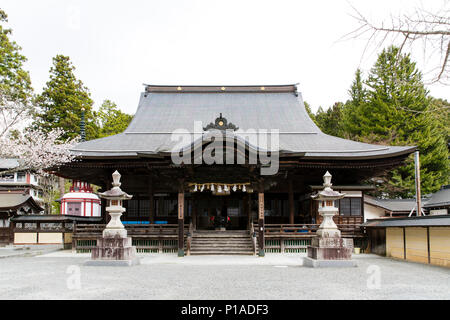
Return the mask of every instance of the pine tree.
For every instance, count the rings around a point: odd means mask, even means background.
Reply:
[[[421,173],[421,184],[423,194],[434,192],[438,190],[442,184],[448,183],[450,170],[447,145],[442,131],[432,113],[432,100],[422,81],[422,76],[415,64],[407,54],[399,54],[397,47],[389,47],[380,54],[365,83],[368,88],[364,99],[356,104],[351,105],[351,112],[346,112],[346,129],[359,140],[371,143],[390,145],[416,145],[420,151]],[[414,163],[411,155],[407,160],[404,165],[392,171],[385,177],[386,182],[379,187],[384,195],[391,197],[410,197],[414,195]],[[347,116],[353,113],[353,118]]]
[[[129,124],[132,119],[132,115],[124,113],[119,109],[115,103],[109,100],[105,100],[101,106],[98,113],[98,118],[101,127],[99,136],[104,137],[114,135],[123,132],[127,128]]]
[[[347,101],[343,107],[342,113],[342,122],[341,124],[343,133],[343,137],[357,140],[358,135],[360,135],[359,117],[360,113],[359,114],[358,109],[362,108],[363,104],[367,103],[367,90],[365,89],[362,77],[362,72],[358,68],[355,74],[355,79],[352,84],[348,92],[350,96],[350,100]]]
[[[74,138],[80,134],[80,127],[82,108],[85,108],[86,130],[86,139],[90,140],[98,137],[98,128],[95,117],[95,113],[92,109],[93,103],[89,91],[80,80],[77,80],[74,74],[75,68],[70,61],[69,57],[62,55],[57,55],[53,60],[53,65],[50,70],[50,79],[47,83],[41,94],[37,97],[36,101],[41,109],[34,115],[35,120],[33,125],[40,128],[45,131],[49,131],[53,128],[62,128],[66,133],[63,138]]]
[[[432,109],[431,114],[435,119],[438,125],[440,131],[444,134],[447,144],[450,144],[450,103],[446,100],[442,99],[438,99],[432,98]]]
[[[27,104],[33,93],[29,73],[22,68],[27,59],[20,53],[21,47],[14,41],[10,40],[10,36],[12,32],[10,28],[5,28],[3,24],[8,21],[6,13],[0,9],[0,86],[1,98],[11,101],[18,101]]]
[[[315,124],[316,122],[316,126],[317,124],[315,117],[315,114],[312,112],[311,107],[308,102],[304,101],[304,103],[305,109],[308,115]]]
[[[316,122],[322,132],[333,136],[342,137],[344,136],[343,123],[343,116],[344,104],[341,102],[336,102],[333,106],[324,111],[320,106],[315,116]]]

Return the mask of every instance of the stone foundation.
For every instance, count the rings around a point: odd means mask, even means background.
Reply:
[[[316,237],[312,239],[311,244],[307,249],[307,258],[304,259],[304,265],[312,267],[349,267],[356,266],[355,262],[351,260],[353,249],[353,239],[339,238],[328,238]]]
[[[136,255],[136,248],[132,246],[132,238],[130,237],[122,238],[124,237],[115,236],[117,237],[105,237],[97,239],[97,247],[93,248],[91,254],[91,260],[86,263],[86,265],[112,265],[121,266],[134,265],[139,264],[139,260]]]

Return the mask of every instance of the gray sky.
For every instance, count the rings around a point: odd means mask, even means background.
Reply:
[[[13,38],[23,49],[23,54],[29,59],[25,67],[30,71],[34,89],[39,93],[48,79],[51,60],[56,54],[69,55],[76,68],[76,75],[90,90],[97,108],[104,99],[112,99],[126,113],[135,113],[143,83],[156,84],[213,84],[217,85],[238,84],[279,84],[298,83],[304,99],[316,110],[320,106],[327,108],[337,101],[348,100],[347,91],[353,79],[356,68],[360,67],[366,74],[376,58],[376,52],[371,51],[363,55],[366,39],[337,41],[344,35],[358,27],[357,22],[349,15],[354,13],[351,4],[364,14],[375,19],[383,19],[402,10],[410,10],[417,6],[428,8],[442,6],[443,1],[380,0],[374,1],[346,1],[342,0],[324,1],[242,1],[227,0],[183,1],[75,1],[41,0],[37,1],[3,0],[1,6],[9,16],[9,25],[13,30]],[[450,100],[449,87],[434,85],[429,87],[432,95]],[[412,53],[420,68],[426,69],[434,59],[425,60],[420,54],[421,50]]]

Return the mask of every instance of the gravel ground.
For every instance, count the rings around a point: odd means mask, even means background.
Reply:
[[[249,256],[192,256],[181,258],[167,254],[154,254],[140,255],[142,265],[130,267],[112,267],[84,266],[83,264],[90,256],[86,254],[73,254],[65,250],[34,257],[15,257],[0,259],[0,299],[337,299],[450,299],[450,269],[433,266],[393,260],[369,254],[354,255],[359,265],[355,268],[308,268],[302,266],[302,254],[267,254],[265,258]],[[380,275],[377,287],[376,274]]]

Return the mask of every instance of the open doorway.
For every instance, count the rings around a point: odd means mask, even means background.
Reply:
[[[248,226],[248,214],[246,213],[243,194],[235,194],[223,196],[213,196],[215,195],[205,193],[197,197],[195,200],[197,207],[197,229],[202,230],[212,230],[216,229],[229,230],[246,230]]]

